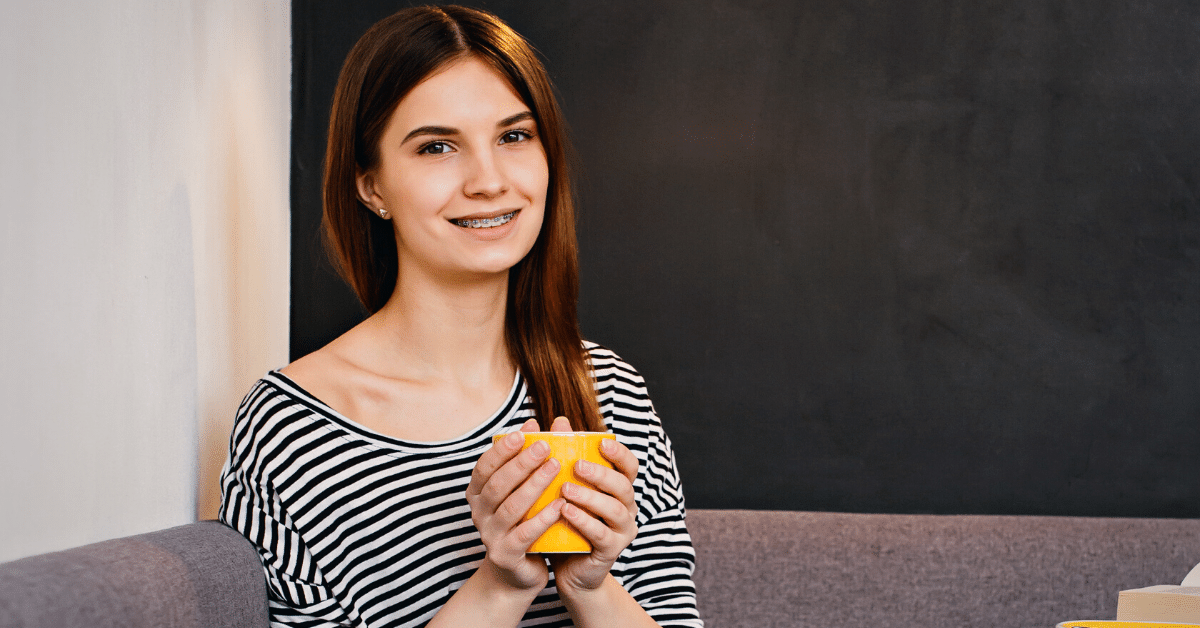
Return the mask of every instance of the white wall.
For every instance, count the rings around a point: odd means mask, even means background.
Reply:
[[[259,373],[286,360],[287,304],[287,182],[290,7],[286,1],[236,0],[188,2],[62,0],[6,6],[0,31],[0,377],[0,561],[188,522],[211,509],[212,481],[237,400]]]

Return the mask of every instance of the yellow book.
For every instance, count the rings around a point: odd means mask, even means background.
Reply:
[[[1055,628],[1195,628],[1199,624],[1172,623],[1133,621],[1101,620],[1078,620],[1059,623]]]
[[[1200,624],[1200,586],[1157,585],[1144,588],[1120,591],[1119,593],[1116,619],[1124,621],[1143,621],[1178,622]]]

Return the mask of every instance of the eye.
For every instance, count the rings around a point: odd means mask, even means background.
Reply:
[[[418,154],[429,155],[441,155],[452,151],[452,147],[447,142],[441,141],[432,141],[421,146],[418,150]]]
[[[530,140],[534,137],[533,133],[524,129],[515,129],[507,131],[500,136],[500,144],[512,143]]]

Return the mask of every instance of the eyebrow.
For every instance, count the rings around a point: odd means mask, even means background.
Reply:
[[[497,126],[500,127],[509,126],[524,121],[532,121],[533,117],[531,111],[523,111],[501,121]]]
[[[442,136],[459,134],[460,130],[449,127],[435,126],[423,126],[413,130],[406,135],[401,144],[406,143],[412,138],[424,135],[429,135]],[[520,122],[534,120],[531,111],[523,111],[500,121],[496,127],[506,127]]]

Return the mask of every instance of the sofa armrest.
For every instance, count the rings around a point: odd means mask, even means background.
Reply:
[[[113,627],[222,628],[268,626],[265,581],[258,556],[248,542],[235,531],[216,521],[206,521],[22,559],[0,565],[0,626],[28,628],[96,628]]]

